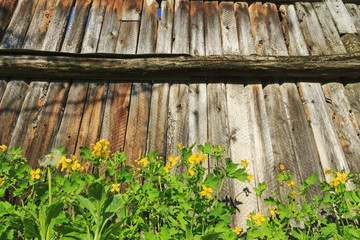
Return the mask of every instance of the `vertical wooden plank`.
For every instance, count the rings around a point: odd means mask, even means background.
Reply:
[[[346,52],[345,48],[340,38],[340,36],[338,30],[337,30],[333,20],[332,19],[330,12],[325,3],[317,2],[313,2],[313,7],[318,17],[327,45],[332,51],[333,53],[338,54],[345,54]]]
[[[350,16],[342,0],[325,0],[326,5],[327,5],[333,19],[338,29],[340,34],[353,33],[357,33],[356,28],[352,21]]]
[[[332,52],[328,47],[320,25],[319,21],[313,8],[310,3],[302,2],[296,2],[295,6],[298,18],[298,19],[301,24],[300,26],[307,45],[308,50],[311,55],[321,55],[323,54],[328,55],[332,53]]]
[[[145,0],[143,6],[142,19],[140,27],[139,39],[139,43],[137,49],[137,53],[141,54],[150,53],[154,53],[155,51],[156,44],[157,22],[158,3],[154,0]]]
[[[122,21],[139,21],[140,19],[140,14],[142,10],[143,0],[124,0],[124,4],[122,12]]]
[[[156,49],[157,53],[171,53],[172,47],[172,34],[173,26],[174,4],[174,0],[167,0],[161,2],[161,16],[158,21],[158,25],[157,44]]]
[[[243,2],[238,2],[236,3],[235,4],[235,16],[237,25],[237,29],[239,42],[239,50],[241,55],[246,55],[255,54],[256,52],[253,35],[252,32],[250,19],[248,7],[248,4]]]
[[[205,46],[207,56],[214,55],[220,55],[222,54],[222,50],[221,45],[222,47],[221,38],[221,32],[220,21],[218,3],[217,1],[205,1],[204,3],[205,17],[205,40],[206,48]]]
[[[35,13],[28,30],[24,41],[23,48],[28,49],[33,49],[40,50],[42,46],[44,40],[52,17],[55,10],[55,6],[56,2],[55,0],[45,1],[47,0],[40,0],[35,11]]]
[[[74,2],[74,0],[58,0],[55,10],[46,35],[42,49],[42,50],[53,51],[59,51],[61,47],[62,42],[65,36],[64,36],[70,15]]]
[[[6,89],[7,83],[5,80],[0,80],[0,103]]]
[[[267,20],[267,14],[265,9],[261,2],[258,2],[251,4],[249,8],[250,21],[251,23],[252,31],[255,41],[256,52],[261,55],[271,55],[272,53],[271,49],[269,48],[270,44],[270,41],[266,22]]]
[[[351,107],[351,111],[354,116],[354,119],[358,128],[360,125],[360,83],[350,83],[345,86],[345,94],[348,100]]]
[[[13,48],[21,48],[33,15],[37,5],[38,1],[36,0],[19,0],[15,9],[14,13],[1,42],[0,48],[12,49]]]
[[[239,54],[239,44],[237,36],[237,32],[235,16],[234,5],[232,2],[223,2],[219,5],[221,24],[222,46],[223,50],[223,54]]]
[[[286,43],[288,48],[288,52],[290,56],[305,56],[309,55],[305,41],[302,33],[300,27],[296,14],[295,10],[294,5],[281,5],[279,9],[282,17],[282,20],[281,24],[285,37]]]
[[[356,28],[357,32],[360,32],[360,8],[355,4],[347,3],[349,4],[345,4],[345,6],[349,14],[352,21]]]
[[[139,21],[127,22],[122,21],[120,25],[119,36],[117,43],[115,52],[117,53],[130,54],[135,54],[134,49],[136,51],[139,29]]]
[[[0,4],[0,42],[10,21],[14,11],[15,7],[17,3],[17,0],[14,0],[10,1],[2,1]]]
[[[190,33],[191,37],[190,44],[190,53],[191,55],[204,56],[205,54],[205,45],[204,24],[204,10],[203,3],[198,1],[193,1],[189,3],[191,3],[190,10],[190,20],[191,24]]]
[[[2,123],[0,126],[0,140],[1,144],[9,145],[8,144],[10,140],[11,134],[16,124],[23,103],[28,89],[28,85],[24,81],[20,80],[11,80],[7,85],[0,104],[0,122]]]
[[[329,83],[322,86],[327,104],[329,108],[330,114],[335,127],[336,132],[343,150],[348,164],[350,169],[355,171],[356,173],[360,173],[360,164],[358,160],[360,159],[360,131],[359,127],[356,123],[355,117],[352,113],[352,109],[346,96],[345,97],[344,86],[340,83]]]
[[[61,49],[62,52],[71,52],[78,53],[80,49],[85,30],[85,28],[92,0],[77,0],[74,9],[68,29],[63,43]]]
[[[190,12],[190,4],[189,0],[175,0],[174,26],[173,37],[173,44],[172,53],[189,53],[190,45],[190,41],[189,37],[190,31],[190,18],[189,20]]]

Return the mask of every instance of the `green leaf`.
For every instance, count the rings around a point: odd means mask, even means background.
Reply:
[[[307,185],[311,185],[315,184],[318,179],[318,175],[315,171],[315,173],[311,175],[308,179],[305,180],[305,183],[309,184]]]
[[[270,197],[266,199],[264,199],[264,202],[268,204],[269,205],[277,205],[277,202],[273,199],[275,198]]]
[[[267,189],[267,184],[264,182],[258,184],[258,188],[254,188],[254,189],[256,193],[256,197],[261,197],[262,193]]]
[[[53,203],[46,208],[46,226],[49,226],[52,220],[53,219],[57,217],[63,209],[63,203],[62,201],[58,201]]]
[[[95,213],[95,209],[96,209],[94,205],[91,203],[89,199],[82,197],[84,196],[78,195],[77,194],[77,199],[80,204],[81,207],[84,208],[85,208],[90,211],[90,212],[94,218],[96,217]]]
[[[279,217],[283,219],[285,218],[289,218],[291,214],[291,210],[285,205],[283,204],[279,204],[278,207],[279,207],[277,211],[279,213]]]
[[[100,183],[96,182],[94,183],[92,183],[88,188],[88,194],[89,198],[93,198],[99,201],[101,201],[105,194],[103,186]]]
[[[230,158],[226,158],[225,161],[227,166],[226,169],[225,168],[227,174],[231,174],[234,173],[237,168],[239,164],[234,164]]]
[[[90,160],[92,157],[91,152],[87,147],[83,147],[83,146],[79,148],[81,150],[80,155],[83,159],[85,159]]]

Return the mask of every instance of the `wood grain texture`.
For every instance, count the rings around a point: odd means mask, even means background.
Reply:
[[[205,54],[205,39],[204,30],[205,26],[204,19],[204,7],[202,2],[194,1],[191,2],[190,11],[190,20],[191,24],[190,29],[191,33],[190,46],[190,54],[193,55],[197,55],[204,56]]]
[[[56,1],[54,0],[47,1],[45,0],[40,0],[35,11],[35,13],[31,22],[28,30],[23,44],[23,48],[30,49],[36,49],[41,50],[47,31],[55,9]]]
[[[216,1],[205,1],[204,3],[205,17],[205,30],[206,56],[215,55],[222,55],[222,45],[221,26],[219,12],[218,2]]]
[[[122,13],[122,21],[138,21],[140,20],[140,16],[142,9],[143,4],[143,0],[124,0],[124,3]]]
[[[5,80],[0,80],[0,103],[1,101],[1,100],[6,89],[7,83]]]
[[[330,55],[332,52],[327,46],[325,38],[321,27],[315,11],[310,3],[302,2],[296,2],[295,5],[296,10],[299,22],[301,22],[300,28],[301,28],[308,50],[311,55]]]
[[[252,29],[252,33],[254,37],[255,45],[257,54],[264,55],[272,55],[272,52],[270,48],[270,42],[268,30],[267,25],[267,12],[261,2],[257,2],[250,5],[249,10],[250,20]]]
[[[188,54],[190,50],[190,1],[188,0],[175,0],[174,24],[172,53],[183,53]]]
[[[295,5],[281,5],[279,9],[280,12],[282,17],[282,21],[281,24],[285,38],[285,40],[288,50],[289,55],[292,56],[307,56],[309,55],[305,40],[301,31],[298,19],[297,20],[296,12],[294,6]]]
[[[330,115],[336,130],[336,132],[343,150],[348,164],[350,169],[357,173],[360,173],[360,164],[358,160],[360,159],[360,129],[356,122],[355,117],[352,112],[352,109],[347,98],[345,94],[344,87],[341,83],[337,83],[329,83],[322,86],[324,93],[325,99],[327,99],[327,104],[329,108]]]
[[[72,16],[61,49],[62,52],[74,52],[78,53],[79,52],[81,47],[82,41],[85,31],[86,23],[88,19],[88,16],[92,0],[77,0],[75,4]]]
[[[139,28],[139,24],[138,20],[133,22],[121,22],[120,26],[119,35],[117,43],[115,52],[117,53],[130,54],[134,54],[136,50],[138,39]]]
[[[358,33],[360,32],[360,8],[355,4],[347,3],[349,4],[345,4],[345,6],[352,21],[355,26]]]
[[[19,115],[21,110],[22,105],[26,96],[28,88],[28,84],[21,80],[11,80],[7,85],[0,104],[0,122],[2,123],[0,127],[0,140],[1,144],[9,145],[11,134],[16,124]]]
[[[321,3],[320,2],[316,3],[313,3],[313,7],[318,17],[326,42],[327,46],[332,50],[332,53],[338,54],[342,54],[346,53],[345,47],[344,46],[340,38],[339,32],[338,31],[331,17],[331,14],[325,3]]]
[[[354,115],[354,118],[358,127],[360,126],[360,100],[359,102],[360,96],[360,83],[350,83],[352,84],[347,84],[345,87],[345,94],[348,100],[351,107],[352,114]]]
[[[239,54],[239,45],[235,16],[234,4],[231,2],[222,2],[219,6],[221,24],[222,46],[223,50],[223,54]]]
[[[356,33],[357,31],[355,26],[351,19],[351,18],[342,0],[325,0],[326,5],[327,5],[333,19],[340,34],[352,33]]]
[[[157,24],[157,19],[158,5],[156,1],[154,0],[145,0],[144,2],[142,14],[142,20],[140,26],[139,38],[139,42],[137,48],[137,53],[139,54],[154,53],[155,51],[156,44]]]
[[[237,29],[239,42],[239,50],[241,55],[246,55],[255,54],[256,52],[255,46],[251,25],[249,13],[248,4],[243,2],[237,2],[239,3],[235,3],[235,16],[237,25]]]
[[[4,48],[8,49],[15,48],[21,48],[28,28],[31,22],[32,17],[35,11],[38,1],[36,0],[19,0],[15,9],[13,15],[0,44],[0,48]]]
[[[5,0],[0,2],[0,42],[10,21],[16,5],[17,4],[17,0]]]
[[[156,51],[159,53],[171,53],[172,47],[172,38],[173,24],[174,4],[174,0],[167,0],[161,2],[161,16],[158,21],[158,27],[157,40]]]

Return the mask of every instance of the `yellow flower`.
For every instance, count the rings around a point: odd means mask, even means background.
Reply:
[[[79,171],[83,170],[83,166],[82,168],[77,159],[73,161],[70,167],[72,171]]]
[[[336,172],[337,177],[336,177],[335,181],[336,180],[344,184],[345,184],[346,180],[346,178],[348,175],[349,174],[345,173],[342,174],[338,172]]]
[[[238,236],[242,230],[242,229],[237,227],[236,225],[234,230],[231,230],[236,233]]]
[[[136,161],[141,167],[146,167],[149,163],[148,159],[149,158],[145,157],[140,160]]]
[[[168,173],[170,172],[168,171],[172,168],[170,164],[167,163],[163,169]]]
[[[97,157],[101,157],[105,159],[108,159],[109,157],[110,151],[108,150],[107,149],[110,144],[110,143],[105,140],[106,139],[102,139],[95,144],[91,144],[91,145],[93,148],[93,150],[91,154]]]
[[[40,177],[40,171],[41,171],[38,167],[38,169],[34,171],[32,170],[30,170],[31,178],[32,180],[37,179],[41,178]]]
[[[275,213],[279,214],[276,210],[276,209],[274,206],[273,208],[269,207],[267,208],[270,209],[270,213],[271,215],[275,215]]]
[[[194,171],[191,169],[195,166],[194,165],[193,163],[188,170],[187,173],[187,174],[193,176],[194,175]]]
[[[280,171],[284,171],[285,169],[285,168],[284,164],[280,163],[279,165]]]
[[[174,165],[172,166],[176,165],[177,160],[181,159],[180,158],[180,156],[179,156],[175,158],[173,158],[173,154],[170,154],[172,155],[168,157],[169,162],[170,160],[171,165]]]
[[[246,159],[245,160],[241,160],[241,166],[244,167],[248,167],[249,163]]]
[[[254,176],[250,173],[248,173],[248,179],[249,183]]]
[[[1,178],[0,179],[0,187],[4,184],[6,177],[5,176]]]
[[[253,221],[254,219],[257,225],[261,225],[261,222],[264,221],[265,221],[265,219],[264,215],[261,215],[259,211],[257,214],[258,215],[252,216]]]
[[[68,168],[71,163],[71,159],[67,159],[65,156],[62,156],[62,157],[58,163],[57,164],[56,166],[57,170],[60,166],[60,165],[62,166],[61,171],[63,171],[63,170]]]
[[[188,158],[188,162],[190,163],[194,163],[198,164],[202,163],[203,166],[205,163],[205,159],[207,159],[207,156],[203,156],[198,153],[200,152],[196,152],[196,153],[192,155]]]
[[[120,187],[119,189],[120,184],[112,184],[112,189],[110,191],[112,192],[117,191],[115,192],[120,192]]]
[[[333,170],[329,168],[326,168],[325,170],[325,174],[332,174],[333,172]]]
[[[205,195],[210,199],[212,197],[211,194],[213,192],[212,188],[206,188],[206,186],[204,185],[202,185],[203,191],[200,193],[201,197],[205,196]]]
[[[337,186],[339,183],[339,181],[333,177],[331,177],[330,181],[330,185],[335,188],[335,191],[337,191]]]
[[[177,145],[179,149],[182,149],[183,147],[183,143],[181,142],[182,143],[178,143]]]
[[[1,145],[0,147],[0,151],[4,152],[7,151],[7,146],[5,145]]]
[[[287,186],[291,187],[295,187],[295,185],[296,185],[294,181],[290,180],[292,181],[289,180],[286,182]]]
[[[296,195],[298,191],[293,190],[292,193],[291,191],[292,197],[293,199],[297,198],[297,195]]]
[[[251,215],[249,214],[248,213],[247,218],[251,218]]]

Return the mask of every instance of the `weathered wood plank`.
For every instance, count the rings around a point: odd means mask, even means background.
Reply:
[[[0,126],[0,140],[1,144],[9,145],[8,144],[10,140],[11,134],[16,124],[23,103],[27,93],[28,88],[28,84],[21,80],[11,80],[7,85],[0,104],[0,122],[2,123]]]
[[[350,83],[352,84],[347,84],[345,87],[345,94],[350,104],[352,113],[354,116],[355,121],[358,127],[360,126],[360,83]]]
[[[85,32],[85,28],[92,0],[77,0],[75,4],[74,9],[68,29],[63,43],[61,49],[62,52],[73,52],[78,53],[80,50],[82,42],[83,37]]]
[[[235,16],[234,4],[231,2],[222,2],[219,6],[220,13],[221,27],[222,42],[223,54],[239,54],[239,43],[237,35],[237,30]]]
[[[49,27],[50,22],[52,18],[55,8],[56,0],[45,1],[47,0],[40,0],[35,11],[35,13],[28,30],[24,41],[23,48],[28,49],[34,49],[41,50],[45,37]]]
[[[333,19],[340,34],[353,33],[357,33],[356,28],[353,22],[352,21],[350,16],[342,0],[325,0],[326,5],[327,5]]]
[[[82,53],[91,53],[96,52],[98,45],[99,37],[100,39],[100,34],[104,18],[106,5],[105,1],[101,0],[93,0],[93,2],[91,8],[90,16],[88,22],[82,45],[82,49],[81,50]]]
[[[221,26],[219,13],[218,2],[216,1],[205,1],[204,3],[205,17],[205,42],[206,46],[205,48],[206,52],[206,56],[215,55],[222,55],[222,47]]]
[[[204,7],[202,2],[197,1],[193,1],[189,3],[191,4],[190,8],[190,19],[191,25],[190,32],[191,30],[190,50],[190,54],[195,56],[197,55],[204,56],[205,54],[205,47],[204,22]]]
[[[296,13],[294,6],[295,5],[281,5],[279,9],[282,17],[282,21],[281,24],[285,38],[286,43],[288,48],[288,52],[290,56],[307,56],[309,55],[305,40],[301,31],[299,23],[297,18]]]
[[[239,42],[239,47],[240,55],[246,55],[255,54],[256,52],[252,31],[249,13],[248,4],[243,2],[237,2],[239,3],[235,3],[235,16],[237,25],[237,29]]]
[[[118,38],[118,33],[120,24],[121,16],[121,12],[122,0],[112,0],[107,4],[103,25],[101,31],[97,52],[102,52],[111,53],[115,52],[116,43]]]
[[[1,100],[6,89],[7,83],[5,80],[0,80],[0,103],[1,101]]]
[[[256,51],[258,54],[263,55],[272,55],[272,50],[268,47],[270,46],[270,42],[269,35],[267,27],[267,14],[265,9],[261,2],[257,2],[250,5],[249,10],[250,20],[255,43]]]
[[[140,16],[142,9],[143,4],[143,0],[124,0],[124,3],[122,13],[122,21],[138,21],[140,20]]]
[[[299,83],[299,90],[302,98],[304,102],[304,104],[313,133],[319,155],[322,168],[325,170],[325,168],[331,168],[337,171],[344,169],[349,172],[349,169],[344,153],[342,149],[338,138],[332,121],[330,117],[329,111],[325,101],[326,100],[323,94],[320,83]]]
[[[270,55],[282,56],[286,56],[289,54],[288,53],[281,28],[280,20],[279,19],[278,10],[275,4],[271,3],[265,3],[264,6],[266,12],[267,18],[267,25],[269,37],[269,46],[271,50],[272,54]]]
[[[319,21],[315,12],[311,4],[306,2],[296,2],[295,6],[301,29],[307,45],[308,50],[311,55],[320,55],[324,54],[329,56],[332,52],[327,46],[326,41],[321,28]]]
[[[19,0],[15,9],[14,13],[0,44],[0,48],[4,48],[8,49],[15,48],[21,48],[28,28],[31,22],[32,17],[36,8],[38,1],[36,0]]]
[[[317,15],[327,44],[326,46],[327,46],[331,49],[332,53],[338,54],[342,54],[346,53],[345,47],[344,46],[340,38],[339,32],[338,31],[332,19],[331,14],[325,3],[317,2],[318,3],[313,3],[313,7]]]
[[[142,14],[142,20],[140,26],[139,41],[137,49],[137,54],[154,53],[155,51],[156,44],[157,22],[158,3],[154,0],[145,0],[144,2]]]
[[[172,53],[183,53],[188,54],[190,50],[190,37],[189,39],[190,33],[190,4],[189,0],[175,0],[174,24]]]
[[[134,48],[136,52],[136,50],[138,39],[139,26],[139,22],[137,21],[133,21],[135,22],[121,22],[120,26],[119,35],[117,43],[115,52],[117,53],[130,54],[134,54]]]
[[[174,0],[167,0],[161,2],[161,16],[158,21],[158,27],[157,42],[156,51],[159,53],[171,53],[172,47],[172,36],[173,26],[174,4]]]
[[[12,0],[8,1],[4,1],[0,2],[0,42],[10,21],[16,5],[17,4],[17,0]]]
[[[329,83],[322,86],[324,93],[325,99],[327,99],[327,103],[334,126],[342,148],[344,152],[346,159],[350,169],[355,171],[356,173],[360,173],[360,165],[359,161],[360,157],[360,131],[359,127],[356,123],[351,107],[347,98],[344,91],[344,86],[340,83]]]
[[[360,32],[360,8],[355,4],[347,3],[349,4],[345,4],[345,6],[348,12],[351,19],[357,30],[357,34],[358,33]]]

